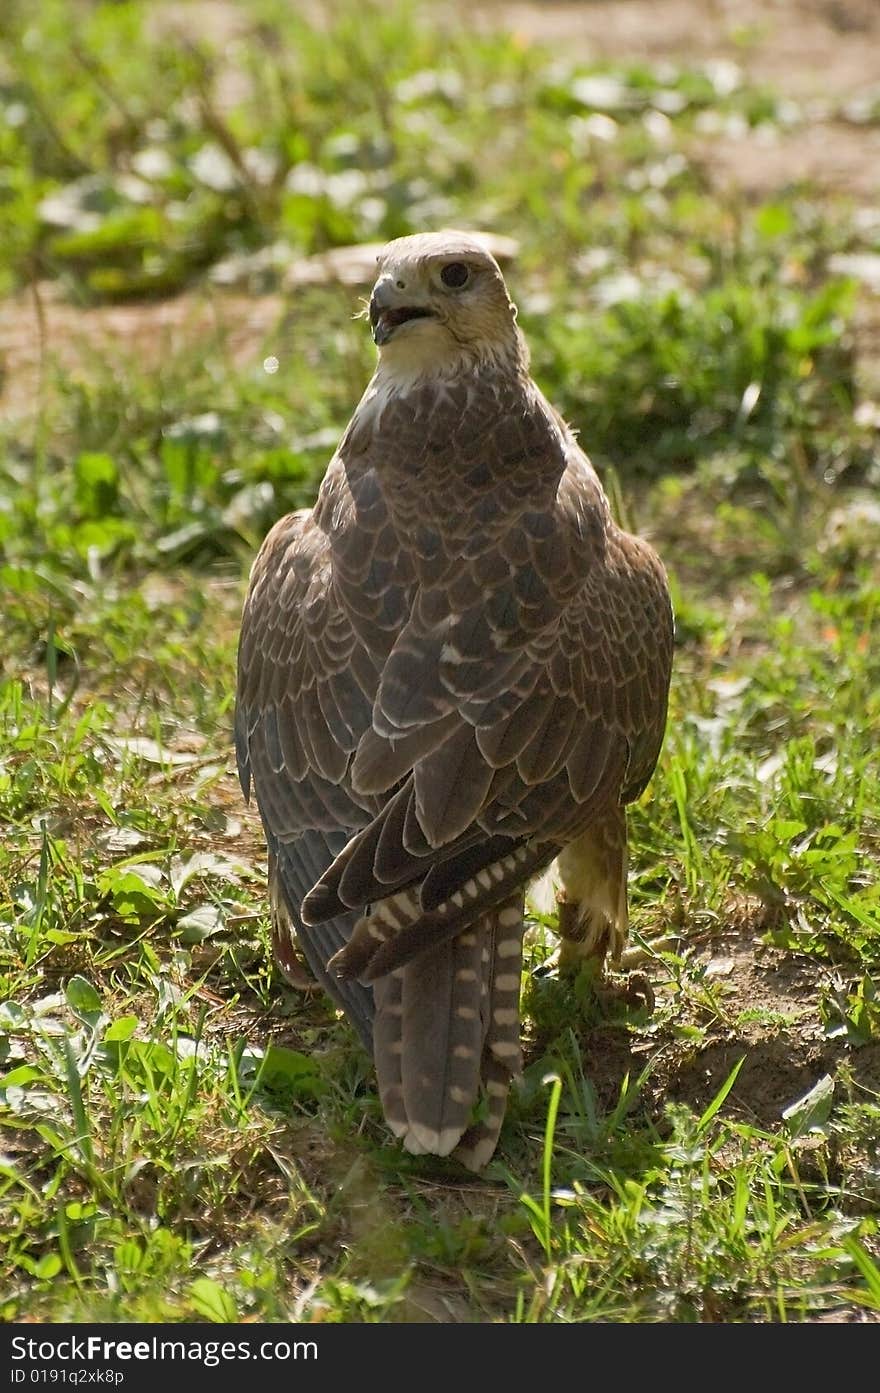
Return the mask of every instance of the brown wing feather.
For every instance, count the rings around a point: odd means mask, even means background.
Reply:
[[[459,936],[490,916],[534,870],[611,809],[638,795],[651,774],[662,741],[672,648],[672,621],[665,575],[651,548],[615,528],[593,469],[532,384],[521,378],[414,391],[386,403],[381,412],[358,411],[325,478],[314,511],[284,518],[269,535],[254,566],[242,627],[235,733],[244,793],[253,780],[270,847],[283,845],[292,923],[324,981],[331,952],[365,980],[375,978],[384,1015],[375,1048],[393,1054],[392,1017],[422,996],[431,951],[447,975],[466,947]],[[383,1064],[388,1112],[408,1107],[406,1076]],[[370,989],[340,983],[336,997],[356,1014],[373,1000]],[[497,1053],[475,1078],[502,1096]],[[443,1113],[423,1126],[450,1140]]]
[[[546,517],[531,511],[527,528],[509,527],[502,537],[508,554],[507,583],[478,614],[443,611],[435,593],[419,592],[410,618],[390,652],[375,694],[382,720],[365,734],[354,760],[352,783],[361,767],[371,770],[364,782],[374,791],[391,776],[382,774],[384,745],[389,770],[415,792],[415,803],[403,789],[394,802],[416,819],[422,844],[387,830],[388,805],[346,851],[357,861],[356,906],[351,874],[338,907],[362,907],[374,897],[424,878],[437,854],[466,849],[476,828],[515,839],[540,837],[549,850],[569,840],[605,808],[637,795],[652,771],[662,739],[672,644],[671,614],[664,573],[649,547],[614,528],[592,473],[572,444],[554,496],[568,501],[557,524],[557,546],[546,546]],[[531,634],[522,595],[546,605],[555,596],[555,615],[538,635]],[[332,914],[334,870],[330,868],[308,913]],[[494,699],[507,682],[506,694],[521,693],[514,708],[498,719]],[[528,586],[522,576],[534,570],[541,585]],[[388,845],[400,846],[391,874]],[[568,545],[568,570],[558,562]],[[412,773],[405,768],[407,752],[413,755]],[[502,628],[494,626],[492,612],[502,617]]]

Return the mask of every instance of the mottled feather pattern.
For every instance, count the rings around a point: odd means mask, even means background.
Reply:
[[[254,788],[273,858],[274,924],[289,924],[322,982],[359,1025],[370,1015],[380,1091],[388,1122],[408,1145],[484,1164],[494,1147],[519,1046],[518,987],[511,1005],[513,971],[498,972],[498,952],[522,953],[522,884],[568,845],[597,835],[647,783],[662,744],[672,647],[672,613],[663,569],[649,545],[616,528],[596,475],[574,437],[535,386],[500,271],[470,239],[447,234],[392,244],[374,293],[372,316],[409,293],[431,307],[407,330],[412,351],[398,358],[394,335],[330,465],[313,508],[279,521],[254,564],[240,641],[236,745],[243,790]],[[461,256],[472,269],[475,294],[450,300],[435,281],[445,254]],[[456,1036],[455,1003],[467,1014],[476,962],[481,995],[479,1036]],[[595,888],[596,902],[620,904],[621,886]],[[416,1039],[419,1018],[433,1022],[426,1042]],[[479,1097],[482,1122],[470,1119]]]

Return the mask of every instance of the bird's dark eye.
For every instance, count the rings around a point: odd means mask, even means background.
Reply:
[[[461,262],[452,262],[444,266],[440,274],[441,280],[445,286],[452,288],[462,288],[467,282],[470,274],[468,266]]]

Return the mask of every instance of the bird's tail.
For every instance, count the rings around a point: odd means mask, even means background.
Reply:
[[[522,961],[523,895],[519,891],[456,937],[427,950],[374,982],[375,1013],[373,1045],[380,1095],[387,1123],[411,1153],[453,1154],[473,1171],[485,1165],[495,1150],[503,1119],[510,1082],[521,1070],[519,999]]]

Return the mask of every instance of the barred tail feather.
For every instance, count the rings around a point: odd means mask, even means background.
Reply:
[[[522,944],[524,928],[523,899],[519,895],[497,909],[487,953],[485,946],[484,981],[487,989],[484,996],[484,1039],[481,1072],[481,1114],[463,1135],[454,1153],[455,1157],[470,1170],[480,1171],[494,1155],[503,1122],[511,1081],[520,1075],[522,1066],[519,1005],[522,965]]]
[[[374,1055],[383,1110],[389,1127],[410,1152],[455,1156],[471,1169],[479,1170],[495,1152],[510,1083],[520,1070],[519,1001],[523,924],[523,899],[520,893],[481,918],[455,938],[434,946],[375,982]]]

